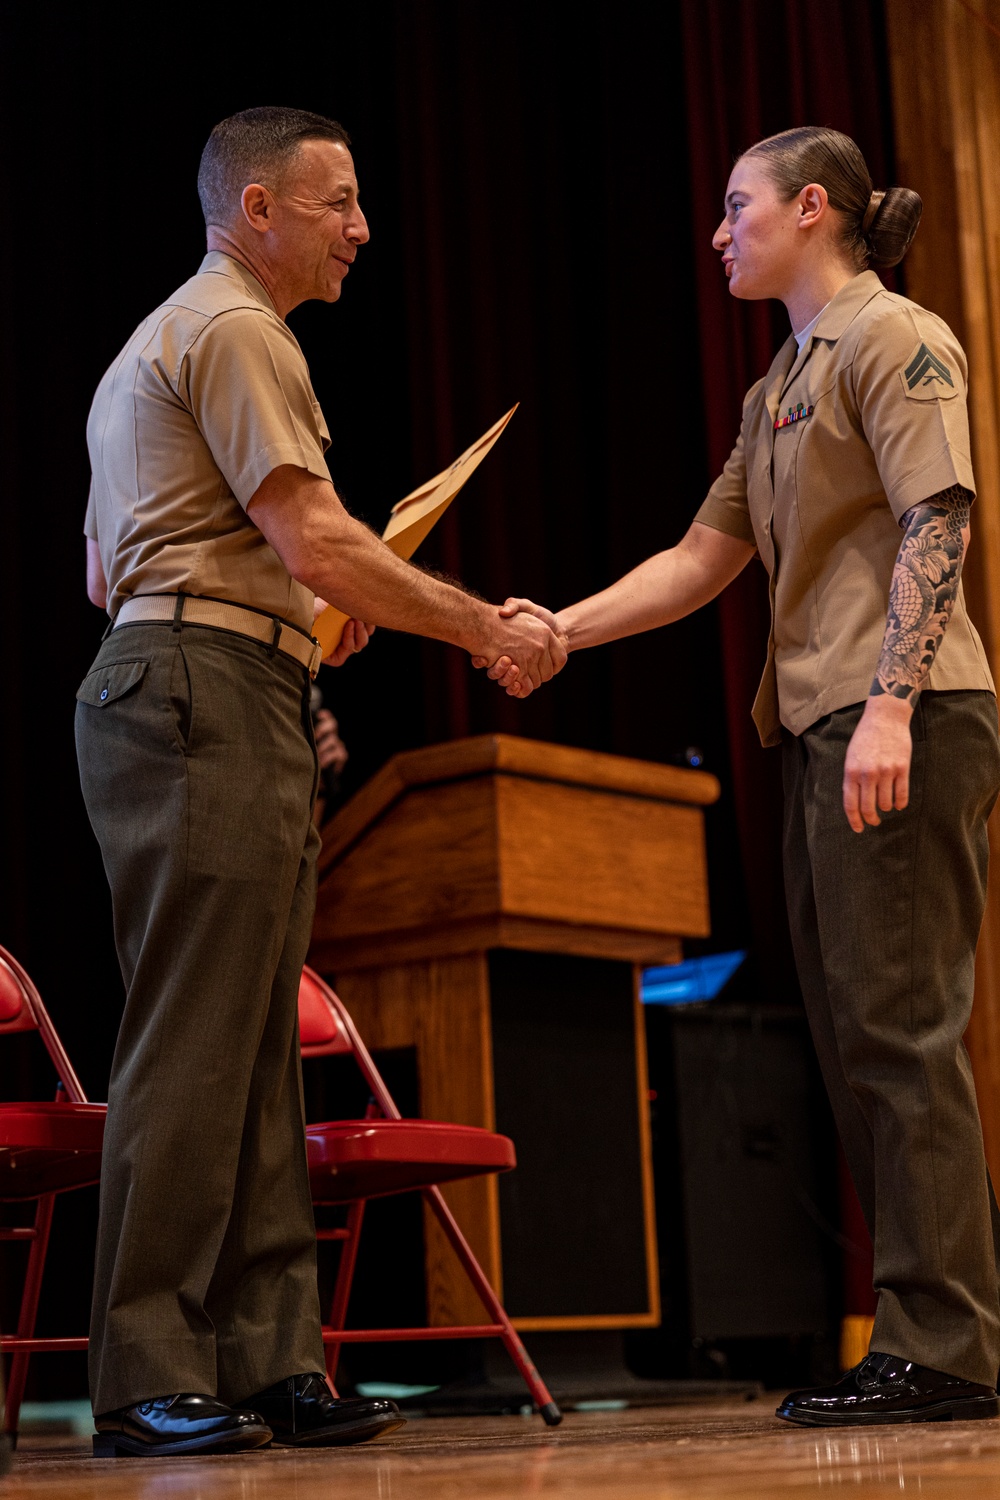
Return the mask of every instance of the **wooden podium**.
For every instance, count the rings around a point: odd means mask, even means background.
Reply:
[[[642,966],[678,961],[683,937],[709,934],[703,807],[718,798],[718,782],[709,774],[511,737],[486,736],[399,754],[326,825],[319,867],[319,894],[310,963],[334,982],[371,1049],[415,1048],[423,1116],[501,1130],[515,1138],[520,1167],[507,1177],[455,1184],[445,1193],[485,1270],[520,1329],[649,1326],[660,1320],[644,1033],[637,981]],[[434,1219],[424,1222],[429,1321],[480,1321],[482,1309],[456,1267]]]

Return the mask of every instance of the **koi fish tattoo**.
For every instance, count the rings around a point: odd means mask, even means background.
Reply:
[[[954,608],[965,551],[964,529],[968,526],[973,494],[960,485],[953,485],[911,508],[903,517],[904,534],[892,576],[886,629],[870,696],[889,694],[915,703],[924,685]]]

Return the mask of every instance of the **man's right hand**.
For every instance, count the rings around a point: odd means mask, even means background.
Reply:
[[[509,598],[497,613],[495,631],[490,632],[492,638],[482,652],[471,657],[476,668],[488,667],[488,676],[505,689],[509,695],[522,698],[562,670],[568,656],[565,639],[553,614],[530,601]]]

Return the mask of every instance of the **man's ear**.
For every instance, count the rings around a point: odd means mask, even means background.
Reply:
[[[812,183],[806,185],[798,194],[798,228],[810,228],[824,217],[829,202],[827,190],[820,184]]]
[[[265,233],[273,226],[274,208],[274,200],[268,189],[260,184],[251,184],[245,187],[241,195],[241,206],[244,218],[250,226],[259,232]]]

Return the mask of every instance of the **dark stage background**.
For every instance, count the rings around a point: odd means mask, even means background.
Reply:
[[[380,530],[393,501],[441,467],[516,400],[522,404],[503,440],[422,553],[492,598],[523,592],[556,607],[597,588],[681,535],[737,435],[741,399],[788,330],[781,310],[735,304],[710,246],[733,156],[759,136],[805,121],[836,125],[857,137],[881,186],[893,175],[882,7],[871,0],[688,0],[682,4],[561,7],[473,0],[372,0],[349,11],[306,1],[263,25],[250,13],[7,3],[2,12],[5,226],[1,242],[3,533],[0,556],[3,877],[0,937],[35,975],[92,1097],[103,1098],[121,998],[102,868],[78,792],[72,738],[74,695],[104,628],[84,594],[82,522],[88,479],[84,427],[93,387],[136,323],[198,266],[204,240],[194,183],[200,148],[216,119],[254,103],[296,103],[340,118],[351,132],[371,235],[336,307],[308,305],[291,315],[334,437],[330,469],[350,506]],[[794,1000],[777,859],[777,757],[758,748],[748,716],[766,641],[764,574],[755,563],[720,602],[668,631],[588,652],[523,706],[501,694],[451,648],[381,631],[368,651],[322,683],[351,752],[346,785],[353,789],[397,750],[455,736],[498,730],[663,761],[697,744],[725,790],[708,818],[715,946],[752,945],[761,995]]]

